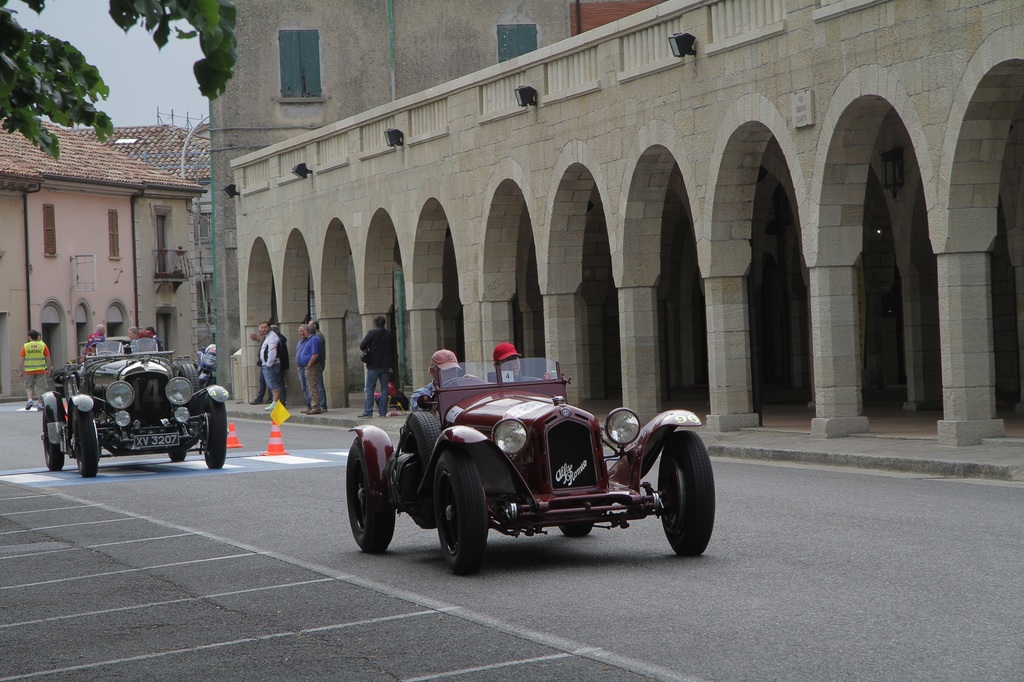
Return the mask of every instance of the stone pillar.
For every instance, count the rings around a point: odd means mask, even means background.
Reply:
[[[562,373],[572,381],[568,387],[566,397],[570,404],[578,403],[580,394],[579,389],[582,364],[580,355],[581,339],[581,323],[579,313],[578,298],[574,292],[566,294],[544,294],[544,307],[546,338],[545,354],[550,359],[559,361]]]
[[[868,420],[862,413],[859,311],[857,292],[857,271],[855,266],[815,266],[809,269],[811,288],[810,296],[814,369],[815,411],[816,417],[812,419],[812,436],[830,438],[868,431]]]
[[[902,409],[909,411],[935,410],[941,407],[941,384],[939,330],[937,310],[931,297],[921,290],[921,277],[911,274],[902,274],[904,338],[907,380],[907,400]]]
[[[481,359],[488,362],[492,359],[494,345],[503,342],[512,342],[513,329],[512,320],[512,308],[510,301],[483,301],[480,305],[480,313],[481,341],[484,354]],[[524,349],[517,348],[521,353],[525,353]]]
[[[348,341],[345,337],[342,317],[322,318],[317,320],[325,340],[324,381],[328,407],[348,407],[347,367],[348,363]]]
[[[644,423],[659,412],[662,392],[659,348],[663,340],[658,336],[657,321],[657,287],[638,286],[618,289],[623,404],[635,411]]]
[[[1015,412],[1019,413],[1024,412],[1024,267],[1016,266],[1014,269],[1015,278],[1017,330],[1018,356],[1018,379],[1020,383],[1020,392],[1021,400],[1015,407]]]
[[[434,307],[407,310],[408,336],[408,343],[407,356],[413,389],[423,386],[430,381],[429,364],[432,354],[441,347],[438,325],[438,310]]]
[[[990,252],[940,253],[937,257],[938,269],[944,419],[938,422],[938,441],[945,445],[970,445],[980,443],[983,438],[1004,436],[1004,420],[996,419],[994,349],[992,324]]]
[[[752,389],[750,363],[750,347],[746,276],[709,277],[705,281],[705,290],[707,311],[710,396],[710,413],[706,419],[709,430],[723,432],[758,426],[759,418],[752,408]]]
[[[491,358],[493,347],[485,348],[481,333],[481,320],[482,304],[478,302],[463,303],[463,316],[465,347],[466,358],[458,358],[462,361],[480,361]]]

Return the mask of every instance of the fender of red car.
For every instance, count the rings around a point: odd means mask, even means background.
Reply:
[[[349,430],[355,432],[363,450],[367,474],[369,480],[368,501],[373,510],[379,512],[386,512],[391,509],[387,496],[387,482],[385,477],[384,470],[387,460],[393,455],[393,446],[390,438],[384,430],[378,427],[370,425],[361,425]]]
[[[666,437],[679,428],[694,428],[702,425],[700,418],[695,414],[686,410],[669,410],[658,415],[649,421],[640,431],[636,440],[625,449],[624,456],[619,462],[635,462],[639,456],[641,464],[636,481],[637,486],[641,478],[649,472],[664,446]]]
[[[485,435],[476,429],[466,426],[455,425],[444,429],[435,445],[419,491],[419,495],[431,495],[436,464],[444,451],[462,452],[470,456],[478,469],[486,493],[490,495],[515,495],[533,500],[533,496],[528,486],[507,456]]]

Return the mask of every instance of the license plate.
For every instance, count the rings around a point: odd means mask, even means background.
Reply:
[[[134,446],[138,448],[146,447],[169,446],[177,446],[179,442],[179,434],[174,433],[168,434],[143,434],[134,436]]]

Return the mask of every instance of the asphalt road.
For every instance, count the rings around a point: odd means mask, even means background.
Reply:
[[[351,539],[344,507],[344,461],[351,434],[338,429],[284,424],[284,442],[290,457],[261,457],[269,436],[267,422],[235,422],[242,449],[229,450],[228,468],[211,473],[200,463],[103,459],[97,479],[81,480],[71,465],[58,476],[44,471],[38,433],[40,417],[0,408],[5,443],[0,455],[0,680],[17,679],[322,679],[797,680],[864,679],[910,680],[1017,679],[1024,664],[1024,485],[894,475],[818,467],[778,466],[714,459],[719,507],[714,536],[704,557],[684,560],[673,555],[656,519],[574,540],[555,535],[514,539],[491,534],[482,573],[467,578],[450,575],[438,550],[436,535],[400,517],[389,553],[364,556]]]

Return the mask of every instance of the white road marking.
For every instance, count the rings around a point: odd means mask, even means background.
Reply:
[[[126,569],[70,577],[17,585],[0,586],[0,591],[12,590],[45,585],[64,583],[81,580],[86,580],[94,578],[167,568],[240,558],[248,558],[256,555],[248,552],[243,554],[227,555],[225,556],[171,563],[159,565]]]
[[[487,665],[448,671],[440,673],[410,678],[405,678],[402,682],[423,682],[431,680],[448,678],[468,674],[500,669],[509,667],[562,659],[572,657],[569,653],[551,654],[550,655],[504,662]]]
[[[322,463],[327,462],[328,460],[308,458],[290,455],[274,455],[270,456],[263,456],[247,457],[246,459],[256,462],[278,464],[299,464]]]

